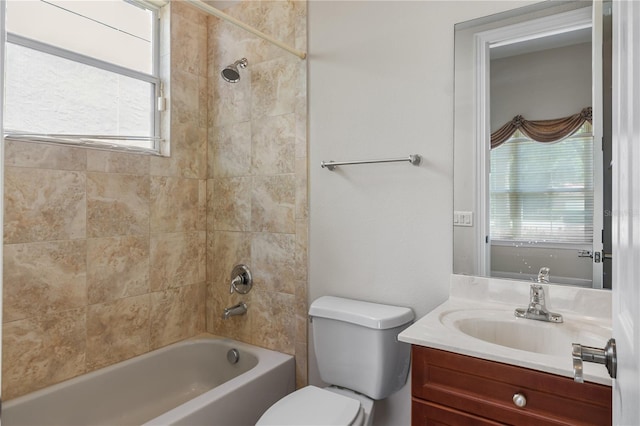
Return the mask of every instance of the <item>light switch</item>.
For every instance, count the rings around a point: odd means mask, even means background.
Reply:
[[[473,227],[473,212],[467,211],[454,211],[454,226],[458,226]]]

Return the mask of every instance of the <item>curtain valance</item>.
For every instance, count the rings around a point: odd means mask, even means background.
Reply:
[[[554,142],[562,139],[572,134],[583,125],[585,121],[592,122],[592,107],[585,107],[577,114],[559,119],[539,120],[526,120],[520,115],[515,116],[513,119],[491,134],[491,149],[495,148],[501,145],[506,141],[518,130],[533,140],[540,142]]]

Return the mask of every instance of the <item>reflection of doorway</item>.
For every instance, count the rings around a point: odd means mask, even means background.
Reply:
[[[479,33],[476,37],[477,69],[476,78],[477,86],[476,125],[478,138],[477,143],[478,160],[477,169],[478,194],[476,210],[478,214],[478,226],[477,241],[481,242],[477,262],[479,273],[486,276],[492,275],[491,264],[491,231],[489,219],[489,161],[490,155],[488,137],[492,130],[491,125],[493,114],[491,99],[493,95],[488,89],[491,74],[489,61],[492,48],[497,47],[508,49],[513,47],[517,43],[525,42],[533,45],[540,44],[540,39],[561,38],[560,43],[571,44],[577,42],[565,40],[581,33],[585,34],[590,44],[592,23],[591,8],[583,8],[537,20]],[[588,272],[588,278],[577,281],[598,288],[602,287],[602,262],[596,262],[594,254],[601,254],[603,208],[602,201],[602,173],[597,171],[594,186],[596,201],[593,208],[593,238],[587,242],[587,246],[579,248],[568,244],[563,247],[567,256],[572,256],[576,263],[581,262],[581,269]],[[577,110],[555,115],[550,111],[543,111],[551,115],[534,117],[536,119],[557,118],[570,115],[593,103],[594,121],[594,136],[597,146],[594,150],[594,170],[601,170],[602,156],[600,145],[602,130],[600,97],[597,83],[591,100],[591,75],[586,87],[582,91],[586,96],[585,100],[579,103]],[[585,67],[591,72],[591,47],[588,46]],[[601,81],[600,73],[594,72],[594,83]],[[524,87],[518,92],[526,97],[528,88]],[[511,118],[522,111],[512,111]],[[528,272],[535,277],[537,270]],[[513,255],[514,251],[512,246],[508,251]],[[536,262],[520,262],[530,265]],[[550,255],[543,252],[542,258]],[[517,278],[530,278],[522,275]],[[539,248],[543,248],[544,244],[539,244]],[[557,262],[561,265],[568,262]],[[583,274],[577,277],[587,276]]]

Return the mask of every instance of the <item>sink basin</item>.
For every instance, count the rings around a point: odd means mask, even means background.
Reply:
[[[441,314],[440,321],[450,329],[489,343],[524,351],[565,357],[571,354],[572,343],[578,343],[588,346],[603,348],[611,335],[611,329],[587,320],[574,320],[565,316],[564,323],[551,323],[514,317],[513,310],[472,310],[447,311]]]

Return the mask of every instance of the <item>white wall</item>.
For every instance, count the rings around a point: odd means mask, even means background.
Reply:
[[[592,78],[591,74],[592,60],[592,48],[590,42],[493,60],[491,62],[490,85],[491,117],[491,132],[496,130],[519,114],[529,120],[539,120],[566,117],[580,112],[584,107],[592,106]]]
[[[310,1],[308,16],[309,44],[310,236],[310,302],[322,295],[334,295],[411,307],[420,318],[447,298],[449,277],[452,271],[453,149],[453,87],[454,23],[514,8],[531,2],[439,1],[404,2],[398,1]],[[376,406],[376,425],[410,424],[410,395],[408,384],[399,392]],[[349,166],[331,172],[320,168],[319,161],[399,157],[417,153],[424,156],[421,167],[413,167],[407,163]],[[319,384],[312,344],[309,353],[310,383]]]

